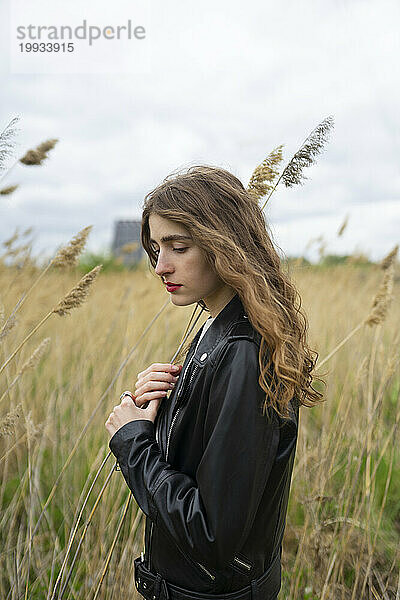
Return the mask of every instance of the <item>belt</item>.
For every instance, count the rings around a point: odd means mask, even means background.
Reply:
[[[276,600],[281,586],[281,552],[279,551],[267,570],[258,578],[251,581],[250,585],[236,591],[224,594],[205,594],[177,586],[170,583],[158,573],[154,573],[148,570],[142,557],[134,558],[135,576],[135,584],[138,591],[146,600]]]

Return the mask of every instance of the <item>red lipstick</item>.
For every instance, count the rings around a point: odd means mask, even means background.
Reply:
[[[175,284],[171,282],[166,282],[166,287],[168,292],[173,292],[177,290],[177,289],[181,287],[181,284]]]

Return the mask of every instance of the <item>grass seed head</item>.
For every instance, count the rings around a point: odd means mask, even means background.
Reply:
[[[247,189],[258,201],[272,188],[274,180],[278,172],[275,168],[282,160],[282,151],[283,145],[281,144],[274,149],[264,160],[261,164],[256,167],[251,176]]]
[[[14,432],[17,421],[20,415],[21,403],[20,403],[15,407],[0,420],[0,437],[6,436],[10,436]]]
[[[17,227],[14,234],[9,238],[2,243],[3,246],[8,249],[12,247],[12,246],[19,238],[20,237],[19,228]]]
[[[18,161],[28,166],[41,165],[44,160],[48,158],[48,152],[55,146],[59,139],[49,139],[38,146],[34,149],[28,150],[24,156]]]
[[[340,237],[342,236],[347,226],[348,222],[349,216],[347,215],[344,220],[337,233],[337,236]]]
[[[83,276],[76,286],[62,299],[52,311],[60,316],[65,316],[74,308],[79,307],[87,298],[91,286],[102,267],[102,265],[98,265],[91,270],[90,272]]]
[[[27,361],[24,363],[19,371],[19,375],[21,375],[27,370],[33,368],[38,364],[45,352],[50,342],[50,338],[45,338],[34,351]]]
[[[321,153],[327,141],[328,135],[334,123],[333,117],[329,116],[322,121],[311,133],[299,149],[294,155],[282,173],[282,181],[287,188],[297,184],[303,184],[304,180],[307,179],[303,173],[304,168],[311,166],[315,161],[317,155]]]
[[[52,265],[56,267],[67,267],[76,265],[77,261],[86,243],[89,234],[93,226],[91,225],[86,227],[76,234],[69,243],[68,245],[60,249],[52,261]]]
[[[397,257],[399,246],[397,243],[392,250],[383,258],[380,265],[383,270],[387,270],[395,261]]]
[[[15,186],[11,186],[1,189],[0,191],[0,195],[9,195],[13,193],[18,187],[18,185],[13,185]]]
[[[0,342],[6,337],[16,324],[16,319],[15,315],[12,315],[2,326],[0,330]]]
[[[6,167],[7,161],[13,150],[15,145],[14,139],[17,130],[16,125],[20,117],[14,117],[8,124],[3,131],[0,132],[0,171],[3,171]]]
[[[374,299],[371,311],[365,321],[366,324],[370,326],[381,324],[385,319],[393,296],[392,296],[394,273],[394,264],[392,263],[385,271],[383,279],[379,289]]]

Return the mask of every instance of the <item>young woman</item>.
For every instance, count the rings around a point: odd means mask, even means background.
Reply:
[[[138,504],[146,516],[145,552],[135,560],[135,584],[141,595],[148,600],[210,600],[214,598],[238,600],[275,600],[281,586],[281,561],[282,543],[298,430],[299,405],[314,406],[323,396],[311,386],[317,353],[309,349],[306,342],[307,322],[298,293],[283,270],[258,202],[234,175],[223,169],[199,165],[167,178],[145,198],[142,220],[142,245],[176,306],[198,305],[211,315],[194,337],[182,367],[155,362],[138,375],[135,393],[124,392],[105,425],[111,437],[109,445]]]

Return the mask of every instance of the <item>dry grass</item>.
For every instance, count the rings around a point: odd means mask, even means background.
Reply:
[[[120,474],[113,471],[113,457],[106,462],[88,496],[93,479],[108,451],[108,435],[103,424],[124,389],[133,388],[137,373],[153,361],[170,362],[194,307],[178,308],[169,303],[134,351],[118,377],[120,366],[157,312],[162,308],[168,298],[157,280],[146,268],[133,272],[99,274],[89,299],[68,316],[46,320],[38,333],[27,341],[3,371],[0,388],[2,435],[0,439],[0,598],[11,598],[50,599],[66,553],[70,549],[57,589],[66,589],[63,598],[79,599],[136,597],[133,575],[133,560],[143,548],[143,517],[133,500],[128,507],[128,490]],[[281,599],[346,599],[396,598],[399,574],[400,493],[398,435],[399,409],[399,272],[396,266],[393,300],[383,322],[362,327],[323,366],[328,371],[326,403],[314,410],[302,409],[301,421],[284,544]],[[321,361],[368,315],[386,272],[377,267],[365,269],[349,265],[322,269],[299,267],[293,273],[309,317],[311,344],[319,351]],[[72,270],[49,270],[18,314],[18,321],[0,341],[2,365],[49,309],[76,287],[78,276]],[[1,299],[6,317],[38,277],[33,268],[10,269],[0,265]],[[44,336],[52,341],[37,366],[24,370]],[[68,572],[79,547],[69,578]],[[86,496],[87,502],[78,520]]]

